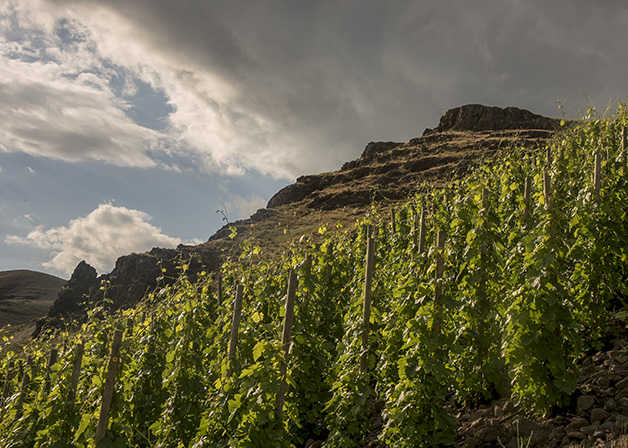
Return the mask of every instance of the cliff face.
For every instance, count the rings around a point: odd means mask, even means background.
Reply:
[[[205,243],[197,246],[180,246],[175,249],[154,249],[146,253],[129,255],[119,258],[113,272],[95,278],[85,266],[79,265],[75,274],[85,281],[70,281],[53,306],[48,319],[53,319],[63,314],[81,312],[79,304],[88,298],[92,302],[99,302],[105,290],[115,309],[133,304],[163,281],[177,277],[177,263],[182,260],[190,265],[189,273],[192,277],[202,269],[211,272],[217,271],[225,258],[238,253],[239,243],[246,239],[257,245],[270,257],[279,254],[289,241],[302,235],[315,237],[319,225],[342,223],[346,229],[375,202],[384,208],[394,206],[394,202],[405,199],[426,182],[438,185],[445,185],[457,176],[461,176],[483,159],[515,146],[532,148],[552,137],[561,120],[544,117],[515,107],[502,108],[477,105],[467,105],[447,111],[436,128],[424,130],[423,136],[404,142],[370,142],[358,159],[345,163],[339,171],[299,177],[295,183],[282,189],[270,199],[266,209],[261,209],[250,218],[232,223],[222,228]],[[234,240],[230,238],[233,228],[238,233]],[[101,284],[106,284],[106,290],[100,289]]]
[[[560,127],[560,120],[538,115],[526,110],[513,107],[500,108],[500,107],[471,104],[448,110],[441,118],[438,127],[432,130],[427,129],[424,135],[449,131],[472,131],[476,132],[527,129],[533,129],[553,131]]]

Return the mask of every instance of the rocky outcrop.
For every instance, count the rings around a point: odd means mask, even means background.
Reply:
[[[58,297],[55,301],[48,315],[50,317],[57,318],[66,315],[71,315],[81,308],[83,304],[99,287],[98,279],[96,270],[84,261],[81,261],[76,267],[69,281],[63,288]]]
[[[303,202],[313,209],[329,210],[352,205],[364,206],[379,198],[400,199],[411,192],[418,183],[454,173],[463,174],[469,165],[515,142],[520,146],[532,146],[551,137],[554,130],[560,127],[560,120],[541,116],[525,110],[513,107],[504,108],[479,105],[467,105],[447,111],[441,118],[437,128],[425,131],[424,135],[404,143],[389,141],[368,143],[359,158],[345,163],[340,171],[299,177],[296,182],[283,188],[269,200],[267,208],[272,209]],[[464,131],[466,135],[457,135]]]
[[[37,336],[45,327],[53,327],[63,325],[66,320],[71,320],[79,316],[84,315],[89,305],[88,303],[95,297],[100,285],[96,270],[83,260],[76,267],[70,279],[58,295],[46,317],[37,321],[33,336]]]
[[[115,267],[110,273],[97,276],[96,270],[84,261],[78,264],[70,279],[55,301],[46,318],[39,320],[33,336],[39,334],[44,327],[58,326],[70,318],[76,319],[84,316],[88,309],[103,304],[104,298],[108,299],[106,305],[110,309],[117,309],[133,305],[160,285],[166,285],[175,281],[181,273],[179,268],[181,264],[187,264],[190,278],[194,282],[198,273],[205,269],[212,271],[218,270],[222,262],[222,255],[219,250],[205,245],[195,246],[180,246],[175,249],[154,248],[146,253],[135,253],[118,258]]]
[[[471,104],[448,110],[441,118],[438,126],[434,129],[428,129],[423,133],[426,135],[451,131],[492,131],[526,129],[554,130],[560,127],[561,120],[538,115],[526,110],[513,107],[506,107],[486,106],[478,104]]]

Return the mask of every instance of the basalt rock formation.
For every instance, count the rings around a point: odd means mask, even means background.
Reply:
[[[448,110],[441,118],[437,128],[425,130],[424,135],[449,131],[472,131],[476,132],[524,129],[539,129],[552,131],[560,128],[560,120],[538,115],[526,110],[513,107],[504,108],[477,104],[471,104]]]
[[[419,190],[422,184],[445,185],[454,178],[462,175],[486,158],[515,147],[535,148],[546,142],[560,125],[560,120],[544,117],[522,109],[469,105],[450,110],[441,118],[438,126],[407,142],[370,142],[359,158],[345,163],[339,171],[299,177],[295,183],[282,189],[270,199],[266,209],[262,209],[249,218],[226,225],[204,243],[197,246],[180,246],[175,249],[154,249],[146,253],[129,255],[119,258],[112,272],[96,278],[90,273],[89,294],[91,303],[100,301],[105,293],[115,308],[132,305],[161,283],[170,281],[178,276],[177,266],[182,260],[189,265],[188,273],[192,277],[202,269],[216,273],[225,257],[237,255],[241,241],[248,240],[257,245],[270,257],[277,255],[290,241],[303,235],[314,238],[320,225],[341,223],[347,229],[376,202],[382,208],[393,207],[395,201],[404,200]],[[52,319],[58,311],[65,313],[80,310],[79,303],[85,301],[86,290],[83,284],[70,280],[51,312]],[[87,268],[78,266],[79,272]],[[106,288],[100,289],[102,283]]]

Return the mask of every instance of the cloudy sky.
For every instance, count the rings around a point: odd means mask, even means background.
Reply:
[[[628,92],[628,3],[624,0],[394,0],[322,0],[312,1],[220,0],[0,0],[0,270],[31,269],[67,277],[83,258],[101,273],[111,270],[118,255],[205,240],[223,224],[221,209],[231,221],[246,217],[265,204],[272,194],[301,175],[338,169],[343,162],[358,157],[368,141],[385,140],[407,141],[433,126],[448,108],[470,103],[520,107],[551,116],[560,116],[557,100],[571,118],[590,105],[603,114],[608,105],[627,100]]]

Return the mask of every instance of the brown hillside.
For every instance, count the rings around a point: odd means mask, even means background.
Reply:
[[[40,319],[46,315],[65,284],[66,280],[44,273],[27,270],[0,271],[0,329],[8,324],[17,325],[36,319]]]
[[[164,267],[167,277],[177,277],[176,260],[190,261],[191,276],[203,269],[210,272],[217,270],[227,256],[237,254],[241,241],[248,240],[259,247],[266,256],[274,257],[281,253],[290,241],[297,240],[303,235],[315,238],[319,227],[324,224],[331,228],[341,225],[348,230],[374,203],[384,214],[399,201],[404,201],[427,183],[444,186],[453,179],[462,175],[485,159],[515,147],[537,148],[553,137],[555,129],[559,128],[560,121],[531,113],[522,109],[467,105],[448,111],[441,119],[437,129],[427,129],[422,136],[403,143],[393,142],[370,142],[358,159],[345,163],[339,171],[299,177],[295,183],[282,189],[270,199],[267,208],[259,210],[249,218],[226,225],[204,243],[197,246],[180,246],[175,249],[154,249],[144,254],[132,254],[119,258],[113,271],[98,278],[93,271],[82,263],[78,266],[69,283],[69,287],[60,295],[49,316],[53,320],[61,316],[78,312],[86,294],[96,301],[102,298],[101,281],[108,281],[107,297],[112,299],[114,308],[129,305],[142,298],[147,291],[155,288]],[[237,230],[237,237],[230,238],[233,229]]]

